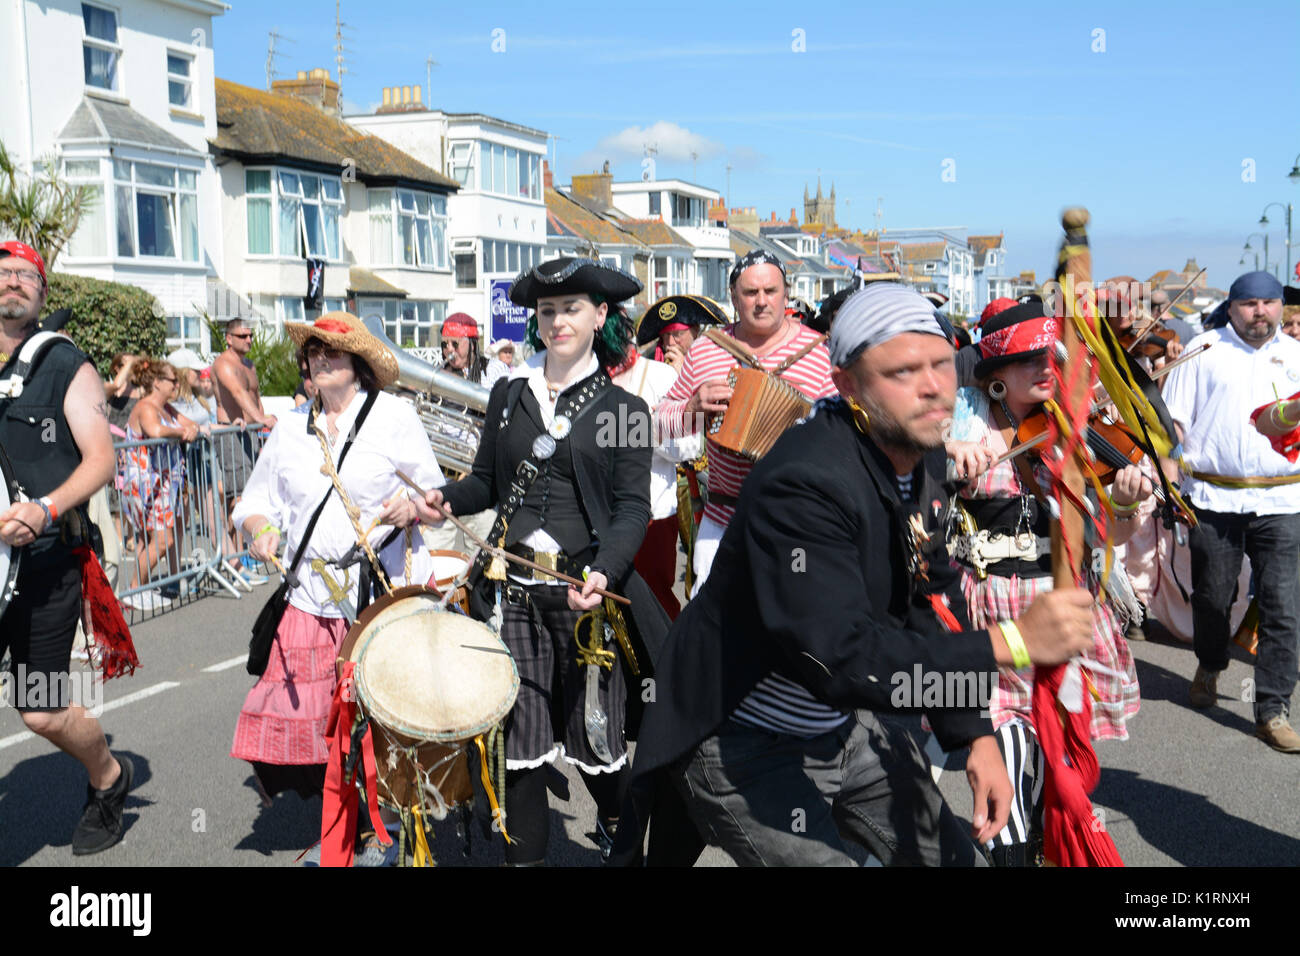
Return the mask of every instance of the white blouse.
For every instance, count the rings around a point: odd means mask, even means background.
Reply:
[[[260,514],[287,533],[284,563],[287,570],[315,510],[331,485],[329,476],[322,472],[323,454],[318,435],[308,427],[309,404],[305,404],[280,417],[258,459],[232,517],[240,528],[248,517]],[[395,474],[399,469],[425,489],[442,486],[445,480],[414,408],[400,398],[382,391],[358,432],[339,474],[342,484],[353,504],[360,509],[360,524],[364,530],[383,509],[383,501],[401,492],[413,495]],[[340,584],[346,583],[351,601],[356,605],[358,564],[342,571],[332,565],[353,546],[357,535],[337,492],[331,493],[296,572],[301,584],[289,592],[289,603],[303,611],[328,618],[345,616],[331,601],[325,580],[311,568],[312,559],[321,558],[331,565],[325,569]],[[367,395],[361,390],[336,420],[337,436],[330,444],[335,465]],[[394,586],[404,582],[405,535],[401,535],[378,556]],[[418,525],[413,530],[412,583],[426,583],[434,569]],[[393,529],[379,525],[368,536],[375,546]]]

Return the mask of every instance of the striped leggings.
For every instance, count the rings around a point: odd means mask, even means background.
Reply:
[[[1030,841],[1031,834],[1041,834],[1043,784],[1045,768],[1044,755],[1031,725],[1022,718],[1016,718],[999,727],[995,732],[1013,789],[1011,812],[1007,824],[987,846],[990,850],[1026,844]]]

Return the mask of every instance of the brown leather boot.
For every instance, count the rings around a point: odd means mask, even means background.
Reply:
[[[1279,713],[1268,720],[1257,724],[1256,735],[1275,750],[1285,753],[1300,753],[1300,734],[1291,727],[1285,714]]]
[[[1198,665],[1196,671],[1189,688],[1189,701],[1192,707],[1199,709],[1204,709],[1217,704],[1217,679],[1220,673],[1216,671],[1210,671]]]

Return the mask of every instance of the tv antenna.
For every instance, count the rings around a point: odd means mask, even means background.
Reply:
[[[273,81],[277,75],[274,66],[276,57],[283,55],[276,52],[276,41],[281,40],[290,43],[295,42],[288,37],[273,30],[268,33],[268,51],[266,63],[266,85],[268,92],[271,88]]]
[[[432,110],[431,77],[431,71],[433,67],[439,65],[438,61],[431,55],[426,60],[426,107]]]

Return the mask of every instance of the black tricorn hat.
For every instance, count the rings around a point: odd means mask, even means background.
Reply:
[[[698,327],[713,325],[727,325],[730,321],[722,307],[709,297],[683,294],[668,296],[652,304],[641,319],[637,331],[637,344],[641,347],[658,338],[665,326],[676,322]]]
[[[512,303],[535,310],[538,298],[578,293],[599,296],[612,305],[633,297],[643,289],[642,283],[633,276],[624,271],[587,258],[563,257],[542,263],[518,275],[510,288],[509,296]]]

